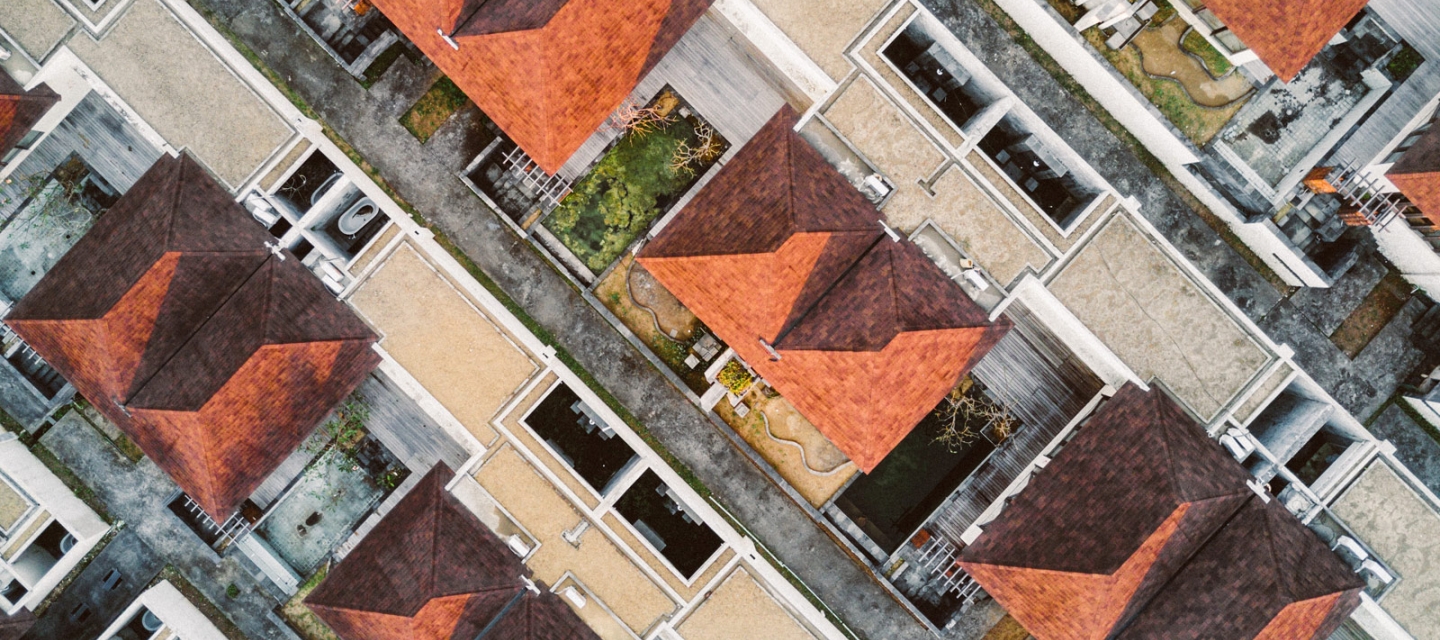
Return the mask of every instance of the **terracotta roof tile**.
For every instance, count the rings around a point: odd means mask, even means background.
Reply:
[[[1035,636],[1049,638],[1254,638],[1282,609],[1269,601],[1273,589],[1248,584],[1240,574],[1267,574],[1267,580],[1304,585],[1289,590],[1305,599],[1351,589],[1356,578],[1308,530],[1273,500],[1271,510],[1246,486],[1250,476],[1162,391],[1145,392],[1129,384],[1099,408],[1057,455],[961,555],[961,565]],[[1232,549],[1237,532],[1254,530],[1257,522],[1264,528],[1254,539],[1266,538],[1285,551],[1263,563],[1252,557],[1221,568],[1199,560]],[[1297,609],[1280,626],[1320,624],[1310,609]],[[1211,599],[1179,612],[1202,588],[1216,591]],[[1247,633],[1221,631],[1220,625],[1243,619]]]
[[[378,524],[305,600],[306,605],[346,640],[438,640],[482,638],[497,640],[591,640],[596,637],[556,595],[528,590],[523,580],[530,572],[507,546],[444,489],[454,472],[440,462]]]
[[[0,157],[2,157],[28,134],[48,110],[59,101],[60,97],[46,85],[42,83],[27,92],[4,71],[0,69]]]
[[[278,257],[264,247],[269,237],[193,159],[162,157],[14,308],[5,321],[215,518],[223,521],[313,429],[316,424],[378,364],[373,333],[292,256]]]
[[[1358,12],[1364,8],[1368,0],[1285,0],[1262,2],[1247,0],[1206,0],[1204,4],[1279,77],[1287,82],[1295,77]]]
[[[711,0],[507,0],[434,2],[430,0],[376,0],[375,5],[546,172],[554,174],[605,120],[709,6]],[[456,48],[447,43],[441,32],[453,35]]]
[[[863,470],[871,471],[1005,333],[1009,321],[994,323],[910,242],[893,242],[882,232],[879,212],[792,129],[798,117],[788,106],[782,109],[640,253],[639,261]],[[782,357],[773,362],[761,339],[774,346]]]
[[[1433,224],[1440,225],[1440,126],[1433,126],[1387,171],[1386,176],[1412,204],[1416,206]]]

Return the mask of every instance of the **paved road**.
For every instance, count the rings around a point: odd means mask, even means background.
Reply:
[[[1277,342],[1293,346],[1298,363],[1362,422],[1372,415],[1394,394],[1399,383],[1419,364],[1424,355],[1410,343],[1410,321],[1418,315],[1415,305],[1395,317],[1354,361],[1348,358],[1327,337],[1360,302],[1388,268],[1373,248],[1367,246],[1357,265],[1330,289],[1305,289],[1288,296],[1273,287],[1149,169],[1128,146],[1121,142],[972,0],[923,0],[924,4],[1016,94],[1123,195],[1136,197],[1146,218],[1241,309]]]
[[[520,239],[453,176],[480,150],[466,132],[473,129],[477,111],[459,114],[423,146],[398,124],[397,118],[425,91],[435,72],[417,68],[403,57],[368,93],[289,20],[272,0],[191,0],[212,10],[368,161],[410,203],[444,232],[650,429],[680,459],[685,462],[735,515],[854,629],[867,638],[933,638],[796,504],[774,485],[693,405],[618,334],[551,265]]]
[[[89,487],[94,490],[112,518],[125,523],[125,534],[135,536],[164,563],[172,565],[214,603],[222,603],[225,612],[247,638],[255,640],[298,640],[293,632],[270,613],[278,603],[236,558],[219,556],[169,510],[165,501],[176,490],[176,485],[147,457],[136,464],[123,457],[107,438],[72,411],[41,438],[41,443],[51,451]],[[225,592],[232,583],[240,589],[239,595],[231,599]]]

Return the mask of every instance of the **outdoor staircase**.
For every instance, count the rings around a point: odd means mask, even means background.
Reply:
[[[503,157],[502,164],[510,172],[520,177],[521,181],[536,193],[547,211],[556,207],[571,191],[571,182],[557,175],[549,175],[517,145]]]
[[[48,400],[54,399],[59,392],[66,386],[67,382],[58,372],[51,367],[27,344],[7,326],[0,322],[0,353]]]
[[[977,599],[983,592],[980,585],[959,565],[958,558],[960,549],[938,536],[933,536],[924,545],[916,562],[916,570],[928,572],[930,578],[925,588],[935,588],[940,594],[953,593],[963,602],[962,606],[967,605]]]
[[[1338,217],[1348,226],[1385,226],[1398,217],[1403,217],[1413,225],[1418,212],[1403,195],[1396,193],[1387,193],[1383,190],[1380,179],[1363,173],[1351,162],[1339,166],[1317,168],[1305,181],[1305,186],[1318,193],[1330,193],[1342,202]]]
[[[251,530],[250,522],[237,513],[222,523],[217,523],[189,496],[182,493],[180,499],[171,504],[171,508],[204,540],[217,550],[223,549],[249,534]]]

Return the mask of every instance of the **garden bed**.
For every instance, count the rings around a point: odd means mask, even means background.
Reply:
[[[452,80],[442,75],[400,119],[401,124],[423,144],[453,115],[471,103],[469,99]]]
[[[602,303],[697,395],[703,394],[710,385],[704,378],[705,363],[693,368],[685,365],[685,360],[700,336],[706,333],[702,323],[640,266],[634,263],[634,257],[627,255],[608,276],[597,284],[593,293]],[[632,296],[639,296],[645,300],[639,302]]]
[[[588,268],[599,275],[654,223],[689,191],[729,147],[729,143],[689,109],[677,95],[667,89],[646,107],[630,109],[631,117],[621,119],[626,132],[615,141],[542,224]]]

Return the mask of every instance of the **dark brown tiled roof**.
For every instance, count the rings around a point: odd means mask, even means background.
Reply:
[[[1195,554],[1117,637],[1126,639],[1171,638],[1178,640],[1201,640],[1213,638],[1267,638],[1291,640],[1322,640],[1328,637],[1358,605],[1364,583],[1339,560],[1322,541],[1291,515],[1279,501],[1252,496],[1241,510]]]
[[[1068,629],[1078,637],[1103,637],[1137,605],[1152,597],[1174,571],[1253,494],[1246,485],[1249,475],[1229,458],[1214,441],[1165,394],[1127,385],[1097,411],[1056,459],[1036,475],[997,520],[961,555],[964,566],[1032,632],[1042,637]]]
[[[264,246],[269,237],[193,159],[165,156],[139,180],[13,309],[6,321],[100,411],[127,434],[212,516],[222,521],[378,363],[373,333],[290,254],[274,255]]]
[[[864,471],[872,470],[1006,332],[1009,321],[995,323],[909,241],[894,242],[883,233],[879,212],[792,129],[799,117],[787,105],[761,129],[641,253],[638,261]],[[774,361],[760,340],[773,345],[781,357]]]
[[[1364,8],[1368,0],[1273,0],[1262,2],[1250,0],[1206,0],[1204,4],[1282,80],[1288,81],[1294,78],[1358,12]]]
[[[961,555],[961,565],[1030,632],[1041,638],[1163,637],[1168,638],[1251,638],[1283,609],[1266,604],[1273,590],[1246,583],[1238,574],[1265,573],[1270,579],[1305,584],[1291,592],[1309,599],[1352,589],[1356,579],[1303,525],[1275,502],[1263,520],[1265,538],[1288,549],[1258,568],[1246,560],[1222,572],[1198,560],[1225,548],[1236,532],[1254,529],[1253,513],[1262,502],[1247,485],[1250,476],[1162,391],[1146,392],[1128,384],[1098,410],[1052,460]],[[1175,610],[1203,585],[1218,590],[1213,600],[1184,611]],[[1261,622],[1249,635],[1220,632],[1223,625],[1238,619]],[[1331,611],[1308,611],[1285,624],[1319,625]],[[1217,593],[1226,589],[1235,592],[1232,601]],[[1199,581],[1194,585],[1176,587],[1180,580]]]
[[[584,640],[596,637],[554,594],[531,591],[522,579],[530,573],[510,549],[444,488],[455,473],[440,462],[377,525],[305,600],[306,605],[346,640],[429,640],[486,638],[500,640]]]
[[[46,85],[42,83],[27,92],[4,71],[0,69],[0,158],[4,155],[25,137],[51,107],[59,101],[60,97]]]
[[[376,0],[374,4],[545,171],[554,174],[609,116],[710,5],[712,0]],[[452,34],[453,48],[442,34]]]
[[[464,4],[473,5],[468,13],[463,13],[460,20],[451,31],[453,36],[478,36],[543,28],[569,0],[483,0],[479,2],[469,0]]]
[[[1433,224],[1440,225],[1440,126],[1432,126],[1386,173],[1387,177],[1413,205],[1417,207]]]

